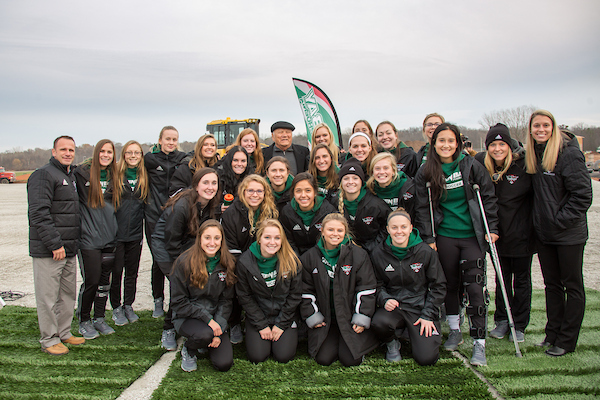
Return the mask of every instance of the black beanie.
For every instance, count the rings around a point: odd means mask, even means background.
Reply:
[[[497,123],[496,125],[490,128],[487,134],[485,142],[486,150],[492,142],[498,140],[503,141],[507,143],[511,149],[513,148],[512,139],[508,128],[505,124]]]
[[[365,179],[365,175],[360,162],[355,158],[351,158],[343,163],[339,175],[340,182],[344,176],[350,174],[354,174],[360,177],[360,178],[364,184]]]

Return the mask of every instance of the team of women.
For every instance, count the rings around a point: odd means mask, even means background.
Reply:
[[[157,144],[146,155],[137,141],[125,143],[118,163],[113,142],[105,139],[97,143],[92,158],[78,166],[75,172],[82,216],[80,263],[83,278],[77,310],[81,335],[88,339],[116,332],[105,320],[106,302],[110,301],[116,326],[137,321],[133,306],[144,231],[152,254],[152,287],[155,318],[164,317],[161,343],[167,350],[177,350],[176,335],[187,338],[181,350],[183,370],[195,371],[198,354],[206,353],[217,370],[226,371],[233,365],[232,345],[245,339],[248,359],[258,364],[271,356],[282,364],[294,358],[299,337],[307,335],[309,355],[324,366],[338,360],[345,366],[359,365],[365,355],[384,342],[388,362],[399,362],[401,342],[409,339],[414,360],[421,365],[436,364],[441,343],[440,317],[443,308],[451,331],[443,346],[452,351],[464,342],[460,319],[466,313],[473,342],[472,365],[486,365],[487,302],[485,255],[491,241],[497,244],[518,340],[523,342],[531,308],[531,265],[533,253],[538,253],[546,287],[547,323],[541,346],[550,357],[574,352],[585,307],[582,267],[587,231],[586,213],[591,203],[591,182],[575,137],[559,130],[553,115],[541,109],[531,115],[526,152],[502,123],[489,129],[485,151],[473,157],[464,149],[459,129],[434,112],[423,120],[423,136],[427,144],[417,152],[402,143],[392,122],[384,121],[374,131],[366,120],[355,123],[347,152],[340,151],[327,124],[320,124],[312,131],[312,149],[304,162],[297,147],[292,159],[278,149],[266,159],[254,130],[244,129],[223,158],[219,159],[215,137],[204,134],[189,155],[178,150],[179,133],[172,125],[162,128]],[[501,298],[496,297],[495,327],[488,335],[500,339],[509,333],[507,313]],[[292,124],[280,122],[272,125],[273,136],[281,129],[291,137]],[[480,195],[491,237],[487,236],[476,195]],[[164,312],[164,279],[169,279],[170,301]]]

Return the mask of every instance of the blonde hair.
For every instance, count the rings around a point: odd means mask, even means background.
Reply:
[[[559,153],[563,145],[563,136],[556,123],[554,116],[548,111],[539,109],[533,112],[529,121],[529,133],[527,137],[526,168],[527,173],[531,174],[535,174],[537,169],[537,160],[534,147],[536,143],[532,135],[532,127],[533,119],[537,116],[544,116],[550,118],[552,125],[552,132],[550,137],[547,142],[542,159],[542,168],[547,171],[553,171],[556,165]]]
[[[312,148],[310,155],[310,159],[308,171],[316,180],[320,174],[318,170],[315,162],[316,152],[321,149],[325,149],[331,157],[331,164],[329,168],[326,173],[326,182],[325,186],[327,190],[335,189],[338,185],[338,174],[336,171],[336,165],[337,163],[329,147],[323,143],[321,143]]]
[[[137,145],[142,153],[140,160],[137,166],[137,170],[136,174],[138,179],[136,191],[138,191],[141,199],[145,202],[148,196],[149,188],[149,181],[144,162],[144,155],[142,147],[138,141],[130,140],[122,147],[121,156],[117,169],[118,172],[116,177],[114,186],[115,190],[122,190],[126,171],[129,167],[125,159],[125,153],[130,146]],[[116,207],[119,207],[120,197],[117,202]]]
[[[257,226],[267,219],[276,219],[279,215],[275,202],[271,187],[262,176],[256,174],[252,174],[245,177],[238,187],[238,197],[242,203],[248,210],[248,220],[251,227],[250,234],[254,235]],[[254,223],[254,215],[255,211],[250,207],[244,195],[245,191],[251,182],[257,182],[263,186],[264,194],[263,200],[259,206],[260,214],[256,226]]]
[[[491,177],[493,182],[500,181],[511,165],[513,160],[513,155],[510,149],[504,161],[502,170],[498,172],[496,170],[495,160],[490,156],[489,151],[486,151],[486,155],[485,157],[484,164]],[[494,179],[494,174],[498,174],[498,179]]]
[[[426,116],[423,121],[422,135],[426,143],[430,143],[430,140],[425,133],[425,126],[427,122],[427,120],[433,117],[437,117],[441,119],[442,123],[445,123],[445,120],[443,116],[439,114],[434,112],[427,115]]]
[[[253,153],[248,155],[253,158],[256,164],[255,173],[259,174],[263,174],[264,162],[264,158],[260,144],[260,139],[258,135],[254,130],[250,128],[246,128],[240,132],[236,138],[234,143],[226,148],[226,152],[229,152],[230,149],[236,146],[241,146],[241,139],[249,134],[252,134],[254,138],[256,143],[256,147]]]
[[[179,137],[179,133],[177,129],[175,127],[171,126],[164,126],[160,131],[158,140],[160,141],[163,137],[164,132],[168,130],[171,130],[177,132],[178,141],[177,142],[177,150],[180,150]],[[156,144],[158,145],[162,148],[163,147],[159,145],[161,144]]]
[[[284,276],[292,277],[298,274],[301,268],[300,260],[293,250],[287,238],[284,230],[280,222],[276,219],[269,218],[264,220],[259,224],[256,236],[257,242],[259,241],[264,231],[268,227],[274,227],[278,229],[280,233],[282,241],[281,246],[277,253],[279,267],[277,275],[278,275],[278,279],[283,279]]]
[[[215,165],[218,160],[217,151],[217,142],[213,134],[203,134],[198,140],[195,146],[194,153],[194,157],[191,158],[188,165],[192,171],[198,169],[206,167],[211,167]],[[215,143],[215,153],[210,159],[205,161],[202,155],[202,148],[207,139],[212,139]]]
[[[352,235],[351,235],[348,222],[345,217],[343,213],[330,213],[323,219],[321,233],[325,228],[326,224],[332,221],[336,221],[341,223],[344,225],[345,229],[345,237],[346,237],[350,240],[352,239]]]
[[[394,176],[392,179],[392,181],[398,176],[397,163],[396,157],[391,153],[387,152],[383,152],[376,155],[371,161],[369,168],[369,174],[370,176],[366,184],[368,189],[374,194],[376,195],[375,190],[375,183],[376,181],[373,173],[375,164],[383,160],[388,159],[392,167],[393,172]]]
[[[339,156],[339,148],[335,143],[335,139],[332,131],[329,126],[325,123],[320,123],[314,127],[311,137],[311,145],[312,147],[316,146],[316,134],[317,130],[321,128],[325,128],[329,134],[330,139],[328,147],[332,155],[332,163],[337,164]]]

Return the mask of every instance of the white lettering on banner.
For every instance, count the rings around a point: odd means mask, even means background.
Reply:
[[[323,118],[319,111],[319,106],[316,97],[314,93],[314,89],[311,87],[307,94],[303,96],[299,99],[303,111],[308,125],[311,132],[315,126],[323,122]]]

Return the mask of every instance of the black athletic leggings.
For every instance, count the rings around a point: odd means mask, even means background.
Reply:
[[[224,332],[221,336],[221,344],[216,348],[207,347],[213,341],[214,333],[207,323],[197,319],[187,318],[180,327],[178,333],[188,339],[184,344],[187,348],[189,353],[193,355],[198,349],[204,348],[208,349],[209,357],[215,369],[224,372],[229,370],[233,364],[233,352],[228,332]]]
[[[124,270],[125,274],[123,285],[123,305],[127,305],[131,306],[135,300],[139,267],[142,248],[142,240],[130,242],[121,242],[117,243],[115,258],[112,274],[110,294],[110,300],[112,308],[115,309],[121,305],[121,282]]]
[[[78,319],[82,322],[90,320],[92,304],[94,305],[94,318],[104,318],[106,304],[110,288],[110,278],[114,263],[115,247],[111,247],[103,249],[80,249],[80,268],[83,280],[80,288],[77,314]]]
[[[516,330],[524,332],[529,323],[530,318],[532,291],[531,268],[532,256],[520,257],[506,257],[500,256],[500,260],[503,278],[509,301]],[[494,321],[508,321],[508,317],[498,277],[496,274],[496,290],[495,301],[496,309],[494,316]]]
[[[438,235],[436,241],[439,257],[447,282],[447,293],[445,299],[446,315],[459,315],[462,300],[463,288],[465,286],[469,305],[474,311],[470,315],[472,331],[471,336],[477,339],[485,339],[486,321],[487,308],[485,302],[484,290],[486,282],[471,282],[465,285],[465,281],[471,276],[485,273],[485,263],[483,269],[474,267],[464,271],[461,267],[461,263],[480,259],[485,261],[485,256],[481,251],[476,238],[451,238]],[[469,313],[469,307],[466,312]]]
[[[281,363],[287,363],[295,357],[298,340],[298,328],[290,328],[285,330],[277,341],[266,340],[262,339],[258,330],[250,324],[247,319],[246,324],[246,335],[245,340],[248,359],[254,363],[259,363],[265,361],[272,353],[274,359]]]
[[[363,357],[353,358],[352,354],[348,346],[344,340],[339,330],[337,323],[332,321],[330,325],[328,334],[321,346],[315,357],[316,362],[321,365],[328,366],[338,359],[344,367],[361,365]],[[323,327],[315,329],[325,329]]]
[[[154,257],[152,254],[151,282],[153,299],[157,299],[160,298],[164,299],[164,290],[165,276],[158,264],[154,259]],[[145,220],[145,234],[148,245],[151,251],[152,250],[151,243],[152,239],[151,238],[155,228],[156,222]]]

